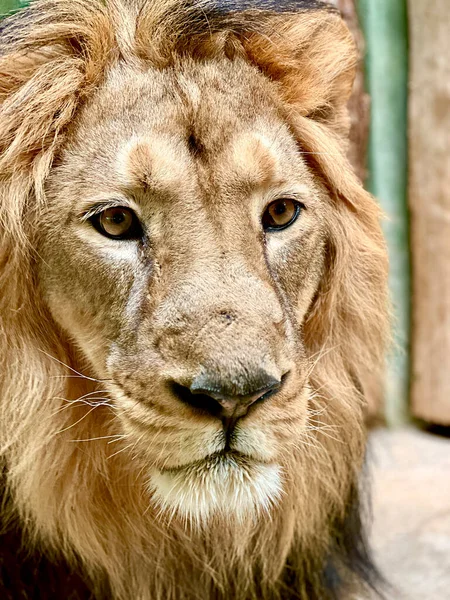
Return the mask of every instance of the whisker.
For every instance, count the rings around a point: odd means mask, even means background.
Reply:
[[[116,456],[121,453],[132,447],[135,444],[131,443],[130,444],[122,448],[116,452],[108,456],[106,460],[108,460],[115,456]]]
[[[108,402],[99,401],[95,402],[90,402],[86,400],[70,400],[62,399],[67,403],[61,406],[48,417],[51,418],[75,406],[83,406],[83,405],[91,407],[93,409],[98,408],[102,406],[109,408],[116,415],[116,409],[113,405]]]
[[[128,435],[124,434],[123,433],[122,437],[112,440],[109,441],[108,444],[114,443],[121,440],[122,439],[127,439],[128,437]]]
[[[54,375],[49,377],[50,379],[54,379],[61,378],[61,379],[66,378],[70,378],[85,379],[92,380],[96,382],[110,382],[113,380],[108,378],[102,379],[97,379],[91,378],[85,375],[64,375],[60,374],[62,375]]]
[[[309,427],[308,426],[307,431],[314,431],[318,432],[322,435],[339,443],[343,443],[343,440],[335,437],[331,435],[325,431],[325,427]]]
[[[328,354],[340,346],[334,346],[329,348],[325,348],[326,344],[326,342],[321,349],[317,353],[313,354],[310,358],[311,361],[315,358],[314,362],[311,364],[308,370],[306,376],[306,380],[310,377],[320,361],[323,358]]]
[[[307,155],[315,155],[322,156],[320,155],[329,156],[341,156],[341,154],[340,153],[322,152],[316,152],[300,151],[300,154]]]
[[[54,396],[53,399],[62,400],[66,402],[70,402],[81,401],[84,399],[91,398],[95,399],[95,398],[94,398],[96,394],[104,393],[108,393],[108,390],[94,390],[92,391],[87,393],[78,397],[78,398],[71,400],[73,399],[68,399],[61,396]],[[110,398],[108,397],[99,397],[101,398],[97,398],[99,400],[110,400]]]
[[[105,381],[106,380],[101,380],[96,378],[90,377],[78,371],[62,361],[53,356],[41,349],[37,349],[49,358],[53,360],[63,366],[67,368],[74,373],[79,377],[92,381],[97,382]]]
[[[82,439],[68,440],[71,442],[85,442],[101,440],[115,438],[114,441],[118,441],[121,439],[125,439],[126,437],[125,435],[121,435],[117,434],[115,435],[111,435]]]
[[[56,432],[55,435],[58,435],[70,429],[78,424],[82,421],[88,416],[95,410],[96,406],[95,406],[74,423],[67,427],[61,430]]]

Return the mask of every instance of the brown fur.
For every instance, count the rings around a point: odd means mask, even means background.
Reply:
[[[333,584],[326,580],[326,562],[353,584],[342,546],[364,456],[364,388],[375,376],[381,376],[388,325],[386,291],[387,262],[377,206],[354,176],[345,157],[346,109],[355,58],[349,32],[336,14],[326,9],[275,13],[265,9],[222,13],[203,1],[187,7],[176,0],[41,0],[8,21],[0,32],[0,290],[1,448],[10,500],[4,516],[16,515],[30,545],[33,540],[82,569],[94,593],[125,600],[298,597],[304,599],[334,597]],[[239,463],[236,491],[258,503],[257,470],[276,464],[282,469],[282,496],[269,498],[265,510],[238,516],[238,502],[205,517],[210,501],[201,484],[204,459],[220,434],[220,422],[181,403],[167,388],[167,381],[187,382],[202,365],[207,365],[239,390],[245,373],[261,364],[276,375],[291,371],[284,389],[243,418],[240,433],[248,448],[249,460]],[[82,217],[93,203],[119,197],[135,210],[148,229],[147,243],[105,241]],[[187,472],[200,510],[182,515],[155,503],[158,495],[149,480],[150,470],[176,469],[194,460],[199,464]],[[307,208],[294,226],[265,240],[257,221],[269,199],[294,187]]]

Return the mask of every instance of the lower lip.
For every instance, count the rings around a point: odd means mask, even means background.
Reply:
[[[254,463],[262,461],[257,461],[250,456],[236,451],[221,451],[223,452],[214,453],[194,462],[188,463],[175,467],[161,469],[161,472],[176,473],[192,467],[201,466],[211,462],[220,460],[227,461],[233,461],[239,463]]]

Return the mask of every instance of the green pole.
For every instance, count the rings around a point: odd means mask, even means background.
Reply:
[[[408,55],[407,16],[406,0],[359,0],[358,5],[360,19],[366,42],[366,83],[371,99],[371,127],[369,143],[369,168],[368,189],[378,198],[387,217],[384,227],[390,253],[390,287],[394,313],[394,346],[388,361],[385,395],[387,423],[392,426],[404,424],[410,420],[408,407],[409,381],[410,275],[407,197],[407,111]]]
[[[28,0],[0,0],[0,18],[5,16],[22,8],[28,4]]]

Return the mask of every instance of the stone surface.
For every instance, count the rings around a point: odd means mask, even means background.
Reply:
[[[411,428],[393,431],[378,429],[371,433],[369,452],[373,483],[373,512],[374,520],[371,538],[378,566],[394,588],[387,592],[387,600],[450,600],[450,439]]]

